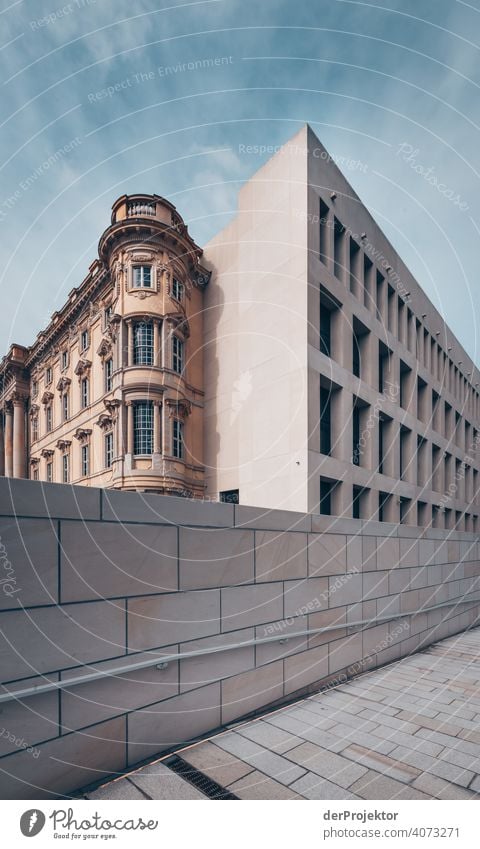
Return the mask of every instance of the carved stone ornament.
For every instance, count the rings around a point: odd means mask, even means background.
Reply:
[[[38,414],[40,407],[39,409],[39,405],[35,404],[32,404],[30,408],[29,413],[30,417],[33,418]]]
[[[211,272],[204,268],[198,267],[192,274],[192,280],[194,285],[201,288],[205,287],[208,283],[211,276]]]
[[[170,321],[176,331],[179,331],[185,338],[189,338],[190,334],[190,329],[188,321],[184,313],[182,312],[177,312],[165,315],[165,320]]]
[[[45,391],[42,396],[41,401],[42,404],[47,405],[51,402],[54,397],[53,393],[49,391]]]
[[[37,457],[31,457],[30,460],[30,465],[36,467],[34,466],[38,466],[40,459]]]
[[[151,252],[130,250],[127,252],[127,256],[132,263],[147,262],[151,262],[155,259],[155,255]]]
[[[113,426],[113,420],[111,416],[106,413],[101,413],[95,424],[103,430],[105,431],[110,430]]]
[[[112,349],[112,344],[110,339],[106,338],[102,338],[101,342],[97,349],[97,353],[102,359],[111,353]]]
[[[57,449],[58,449],[62,452],[64,452],[68,450],[71,445],[71,440],[59,439],[56,444]]]
[[[77,364],[75,368],[74,372],[77,376],[81,377],[88,372],[92,364],[89,360],[81,358]]]
[[[42,457],[48,460],[52,458],[55,452],[51,449],[42,449],[41,454]]]
[[[191,410],[191,403],[186,399],[166,399],[165,403],[169,410],[169,417],[175,417],[173,416],[184,418],[190,414]]]
[[[106,409],[108,414],[114,423],[116,419],[118,414],[119,408],[121,404],[120,400],[116,399],[110,399],[106,398],[108,399],[104,399],[104,405]]]
[[[151,296],[157,294],[156,290],[132,289],[128,293],[141,300]]]
[[[66,377],[61,377],[58,382],[56,387],[58,391],[63,392],[68,388],[71,383],[71,379]]]
[[[93,430],[85,428],[79,427],[75,430],[74,436],[79,442],[84,443],[87,441]]]

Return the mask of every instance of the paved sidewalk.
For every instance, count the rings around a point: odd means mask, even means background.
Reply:
[[[181,759],[240,799],[474,799],[480,797],[480,627],[473,631],[439,642],[422,652],[270,714],[238,726],[177,753]],[[91,799],[207,799],[205,795],[158,760],[86,796]]]

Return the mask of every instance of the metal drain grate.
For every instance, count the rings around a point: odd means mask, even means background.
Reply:
[[[238,800],[238,797],[233,794],[206,775],[192,766],[180,757],[175,755],[163,760],[163,764],[194,786],[206,796],[210,799],[217,800]]]

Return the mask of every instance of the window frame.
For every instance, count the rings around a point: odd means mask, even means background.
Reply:
[[[176,374],[183,375],[185,367],[185,343],[180,337],[175,334],[172,337],[172,369]],[[176,350],[176,346],[178,346],[178,350]]]
[[[104,361],[104,389],[105,393],[111,392],[113,388],[113,357],[107,357]]]
[[[152,456],[154,445],[154,408],[153,401],[149,400],[142,400],[134,403],[133,416],[133,455],[137,457],[142,456]],[[144,416],[144,422],[141,421],[142,415]]]
[[[88,376],[81,378],[80,387],[80,395],[81,409],[87,409],[90,405],[90,384]]]
[[[90,344],[90,334],[88,328],[84,328],[84,329],[80,331],[79,342],[79,349],[81,353],[85,352],[89,348]],[[85,345],[84,343],[85,340]]]
[[[133,360],[132,365],[137,366],[153,366],[155,355],[155,342],[154,325],[153,320],[147,320],[133,323]],[[137,338],[143,330],[143,337],[139,339]]]
[[[110,431],[104,435],[104,469],[110,469],[113,467],[114,449],[113,431]]]
[[[154,268],[152,263],[133,263],[131,267],[131,289],[137,290],[140,289],[154,290]],[[147,268],[149,272],[149,282],[145,284],[145,271]],[[140,278],[138,283],[136,280],[136,271],[140,271]]]
[[[173,299],[180,303],[182,303],[184,299],[185,287],[183,282],[177,277],[173,276],[172,279],[171,294]]]
[[[184,459],[185,452],[184,429],[184,422],[177,418],[174,418],[172,424],[172,455],[175,459],[182,460]]]
[[[81,455],[80,459],[81,463],[81,477],[84,478],[90,476],[90,446],[89,442],[85,442],[85,443],[81,445]]]
[[[66,451],[62,456],[62,483],[70,483],[70,468],[69,455]]]

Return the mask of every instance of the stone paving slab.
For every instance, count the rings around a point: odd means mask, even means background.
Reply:
[[[233,728],[177,753],[194,767],[241,799],[418,799],[480,799],[480,628],[442,641],[423,651],[293,704]],[[207,798],[159,761],[87,794],[83,798],[113,799],[144,798]]]

